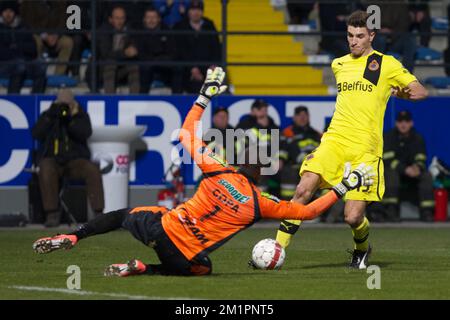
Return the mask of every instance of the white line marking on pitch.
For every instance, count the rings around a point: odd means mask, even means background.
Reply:
[[[185,300],[197,300],[196,298],[176,297],[161,297],[151,296],[131,295],[119,293],[96,292],[92,291],[79,290],[75,290],[59,288],[42,287],[30,286],[8,286],[8,288],[13,289],[27,291],[53,292],[59,293],[80,295],[83,296],[88,296],[97,295],[118,298],[132,299],[141,300]]]

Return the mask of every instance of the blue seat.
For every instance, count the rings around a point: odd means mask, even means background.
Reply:
[[[439,17],[441,18],[432,18],[432,28],[436,30],[448,31],[448,25],[449,27],[448,19],[444,17]]]
[[[416,57],[414,57],[418,60],[432,61],[433,60],[441,60],[442,58],[442,53],[436,50],[426,47],[420,46],[416,51]]]
[[[308,25],[310,26],[311,30],[317,30],[317,21],[315,20],[308,20]]]
[[[425,79],[425,83],[430,85],[434,87],[434,88],[443,89],[444,89],[450,86],[450,77],[430,77]]]
[[[163,81],[159,80],[154,80],[151,85],[152,90],[153,89],[162,88],[166,87],[166,85]]]
[[[78,85],[78,81],[76,79],[69,76],[63,75],[52,75],[47,77],[47,86],[52,87],[74,87]]]
[[[0,78],[0,86],[4,87],[8,87],[9,83],[9,79],[7,78]],[[24,86],[27,87],[31,87],[33,83],[31,79],[26,79],[24,83]]]
[[[396,52],[389,51],[385,53],[388,55],[391,55],[395,58],[399,60],[400,58],[401,60],[401,54],[400,54],[397,52]]]
[[[47,86],[50,87],[74,87],[78,85],[78,81],[75,79],[69,76],[62,76],[52,75],[47,77]],[[0,78],[0,86],[7,87],[8,87],[9,83],[9,79],[5,78]],[[32,87],[33,83],[34,82],[30,79],[26,79],[24,83],[24,87]]]
[[[83,50],[81,57],[83,60],[87,60],[90,59],[91,55],[92,56],[91,50],[90,49],[87,49]]]

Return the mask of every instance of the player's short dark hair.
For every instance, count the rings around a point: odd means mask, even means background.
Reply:
[[[347,24],[347,26],[360,27],[365,27],[369,30],[372,30],[367,27],[367,21],[369,17],[369,15],[366,11],[358,10],[354,12],[348,17]]]

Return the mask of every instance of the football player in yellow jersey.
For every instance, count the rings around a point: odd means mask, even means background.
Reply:
[[[368,239],[369,233],[369,222],[365,216],[366,206],[373,201],[381,201],[384,191],[384,180],[382,155],[383,145],[383,121],[387,102],[391,95],[413,101],[421,100],[427,97],[427,91],[412,74],[402,66],[400,62],[393,57],[376,51],[371,47],[376,32],[367,26],[368,13],[361,11],[353,12],[347,22],[347,38],[351,54],[333,60],[332,67],[337,85],[337,92],[336,108],[328,130],[323,136],[319,147],[306,157],[300,169],[301,180],[297,187],[292,201],[307,204],[318,188],[328,188],[338,182],[345,162],[350,161],[353,167],[363,163],[374,168],[376,175],[372,186],[358,189],[347,193],[344,213],[346,223],[352,228],[354,247],[350,268],[365,269],[368,264],[368,259],[371,249]],[[283,220],[277,234],[277,240],[282,246],[287,247],[293,234],[298,230],[301,221]]]

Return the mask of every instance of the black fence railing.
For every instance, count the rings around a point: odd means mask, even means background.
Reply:
[[[132,60],[126,61],[100,60],[98,56],[98,37],[107,34],[114,34],[114,31],[102,30],[98,28],[98,5],[99,0],[80,0],[77,2],[90,2],[90,15],[89,28],[84,28],[77,30],[61,29],[35,28],[31,30],[12,30],[0,29],[0,34],[3,33],[17,34],[24,33],[40,34],[45,33],[70,35],[90,33],[90,58],[86,61],[72,61],[64,62],[39,60],[39,63],[46,65],[58,65],[77,66],[88,65],[92,68],[90,74],[91,90],[97,92],[98,67],[112,64],[117,65],[129,65],[175,67],[185,67],[194,65],[201,66],[207,66],[220,64],[225,68],[228,66],[245,66],[249,67],[262,66],[276,66],[291,67],[304,66],[327,67],[331,65],[327,62],[263,62],[245,61],[235,62],[227,60],[228,44],[228,37],[239,36],[257,37],[262,36],[300,36],[309,37],[313,36],[330,37],[346,37],[346,32],[336,31],[228,31],[227,27],[228,15],[227,7],[230,0],[216,0],[221,2],[221,27],[219,31],[200,31],[201,35],[215,35],[219,37],[221,41],[221,56],[219,61],[181,61],[177,60],[165,61]],[[151,35],[165,35],[175,37],[180,37],[194,34],[198,34],[198,32],[186,30],[174,30],[165,30],[151,31]],[[443,38],[450,38],[449,31],[415,32],[412,34],[417,38],[423,36],[427,36]],[[414,65],[420,67],[449,68],[450,64],[443,61],[422,61]],[[150,34],[148,30],[131,29],[124,32],[129,36]],[[319,2],[330,3],[347,3],[350,1],[338,1],[336,0],[324,1]],[[0,61],[0,65],[6,65],[15,64],[15,61]],[[37,63],[36,61],[21,61],[20,63],[25,65]],[[102,0],[102,2],[117,2],[117,0]],[[310,3],[318,2],[310,0]],[[302,1],[303,4],[308,1]]]

